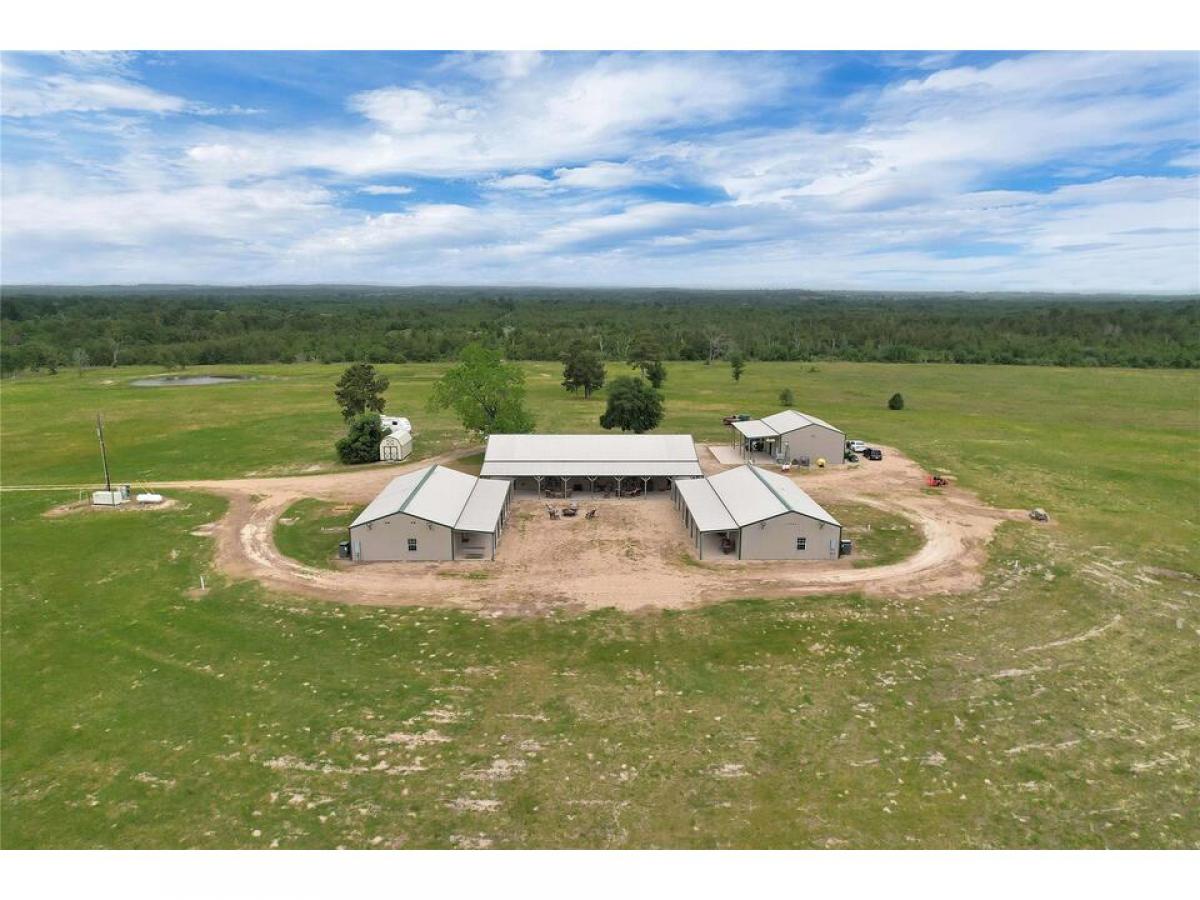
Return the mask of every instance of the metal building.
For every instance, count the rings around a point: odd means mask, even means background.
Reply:
[[[675,479],[699,478],[702,474],[694,442],[690,435],[541,435],[492,435],[488,440],[480,476],[489,479],[504,479],[511,482],[515,491],[563,496],[579,493],[627,496],[669,491]]]
[[[707,478],[674,483],[672,492],[673,499],[682,516],[700,559],[731,555],[742,560],[836,560],[839,556],[842,527],[839,522],[787,477],[748,464]]]
[[[397,462],[405,459],[412,454],[413,437],[410,431],[394,431],[383,438],[380,443],[380,460],[386,462]]]
[[[441,466],[435,465],[399,476],[391,481],[354,521],[349,528],[351,558],[357,561],[443,561],[473,559],[493,559],[502,533],[511,494],[508,482],[487,480]]]
[[[743,457],[750,461],[800,463],[807,459],[810,465],[822,458],[827,465],[843,464],[845,451],[845,434],[824,420],[789,409],[764,418],[732,422],[732,427],[738,432]]]

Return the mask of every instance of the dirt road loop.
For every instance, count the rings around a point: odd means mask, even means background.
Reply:
[[[190,488],[229,497],[230,509],[213,530],[218,568],[234,578],[253,579],[273,590],[351,604],[447,606],[505,614],[536,614],[552,610],[684,608],[737,597],[776,597],[857,591],[880,596],[909,597],[968,591],[980,585],[987,544],[1002,521],[1026,519],[1024,512],[991,508],[955,485],[933,492],[925,489],[922,469],[898,451],[887,448],[884,461],[791,477],[820,502],[862,503],[906,516],[922,529],[926,541],[917,553],[895,564],[857,569],[849,562],[700,562],[695,560],[678,513],[665,496],[597,502],[599,517],[549,521],[543,504],[533,499],[516,501],[495,562],[346,564],[338,570],[313,569],[281,554],[272,539],[277,518],[296,500],[307,497],[363,504],[370,500],[389,480],[402,472],[469,454],[466,450],[407,466],[376,467],[348,473],[296,477],[177,482],[163,487]],[[713,458],[703,466],[709,472],[722,468]]]

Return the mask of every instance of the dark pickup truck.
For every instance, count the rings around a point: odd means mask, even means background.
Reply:
[[[867,459],[873,461],[880,461],[883,457],[882,451],[876,448],[868,448],[863,451],[863,456]]]

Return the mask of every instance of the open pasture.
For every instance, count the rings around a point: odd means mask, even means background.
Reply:
[[[1046,506],[1051,525],[1002,525],[978,592],[900,600],[852,595],[726,602],[695,610],[498,617],[444,609],[359,608],[270,593],[253,584],[213,576],[211,530],[225,502],[199,492],[175,492],[178,506],[150,515],[40,515],[77,491],[3,493],[3,846],[8,847],[1200,847],[1196,795],[1200,612],[1196,462],[1198,375],[1190,372],[752,363],[738,385],[723,365],[671,364],[664,429],[720,441],[723,413],[774,411],[780,388],[854,436],[898,447],[1000,507]],[[134,483],[334,469],[331,443],[342,427],[330,394],[337,366],[220,367],[259,380],[194,388],[132,388],[127,382],[153,370],[103,370],[3,383],[3,486],[94,483],[99,474],[91,418],[105,411],[117,477]],[[468,444],[447,419],[422,410],[438,366],[390,366],[389,410],[413,414],[423,457]],[[542,430],[592,431],[603,401],[571,398],[559,388],[557,365],[529,364],[529,398]],[[883,408],[892,391],[903,391],[908,408],[896,414]]]

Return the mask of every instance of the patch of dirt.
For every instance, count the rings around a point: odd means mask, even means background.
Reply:
[[[233,577],[254,579],[275,590],[345,603],[455,607],[498,614],[533,614],[612,607],[623,609],[682,608],[739,597],[779,597],[852,591],[897,598],[964,592],[981,587],[987,544],[1002,521],[1028,521],[1025,511],[994,509],[954,483],[936,492],[925,491],[924,470],[894,448],[885,448],[885,460],[790,475],[819,502],[860,503],[902,515],[920,528],[926,541],[915,554],[894,564],[854,569],[850,559],[818,562],[748,561],[711,566],[692,565],[691,544],[678,512],[665,494],[619,500],[581,500],[581,506],[599,508],[598,518],[549,519],[543,500],[517,499],[493,563],[379,563],[352,565],[336,570],[313,569],[279,553],[272,536],[277,519],[296,500],[312,496],[349,505],[366,503],[397,474],[479,452],[468,448],[409,464],[322,475],[172,483],[172,487],[198,489],[227,496],[231,505],[215,529],[217,567]],[[461,573],[466,565],[485,565],[487,579],[446,578]],[[722,468],[709,457],[704,469]]]
[[[141,504],[134,501],[118,506],[109,506],[93,505],[90,499],[86,499],[57,506],[45,511],[42,515],[46,518],[59,518],[76,514],[93,512],[99,514],[160,511],[178,506],[178,501],[172,498],[164,498],[163,502],[156,504]]]

